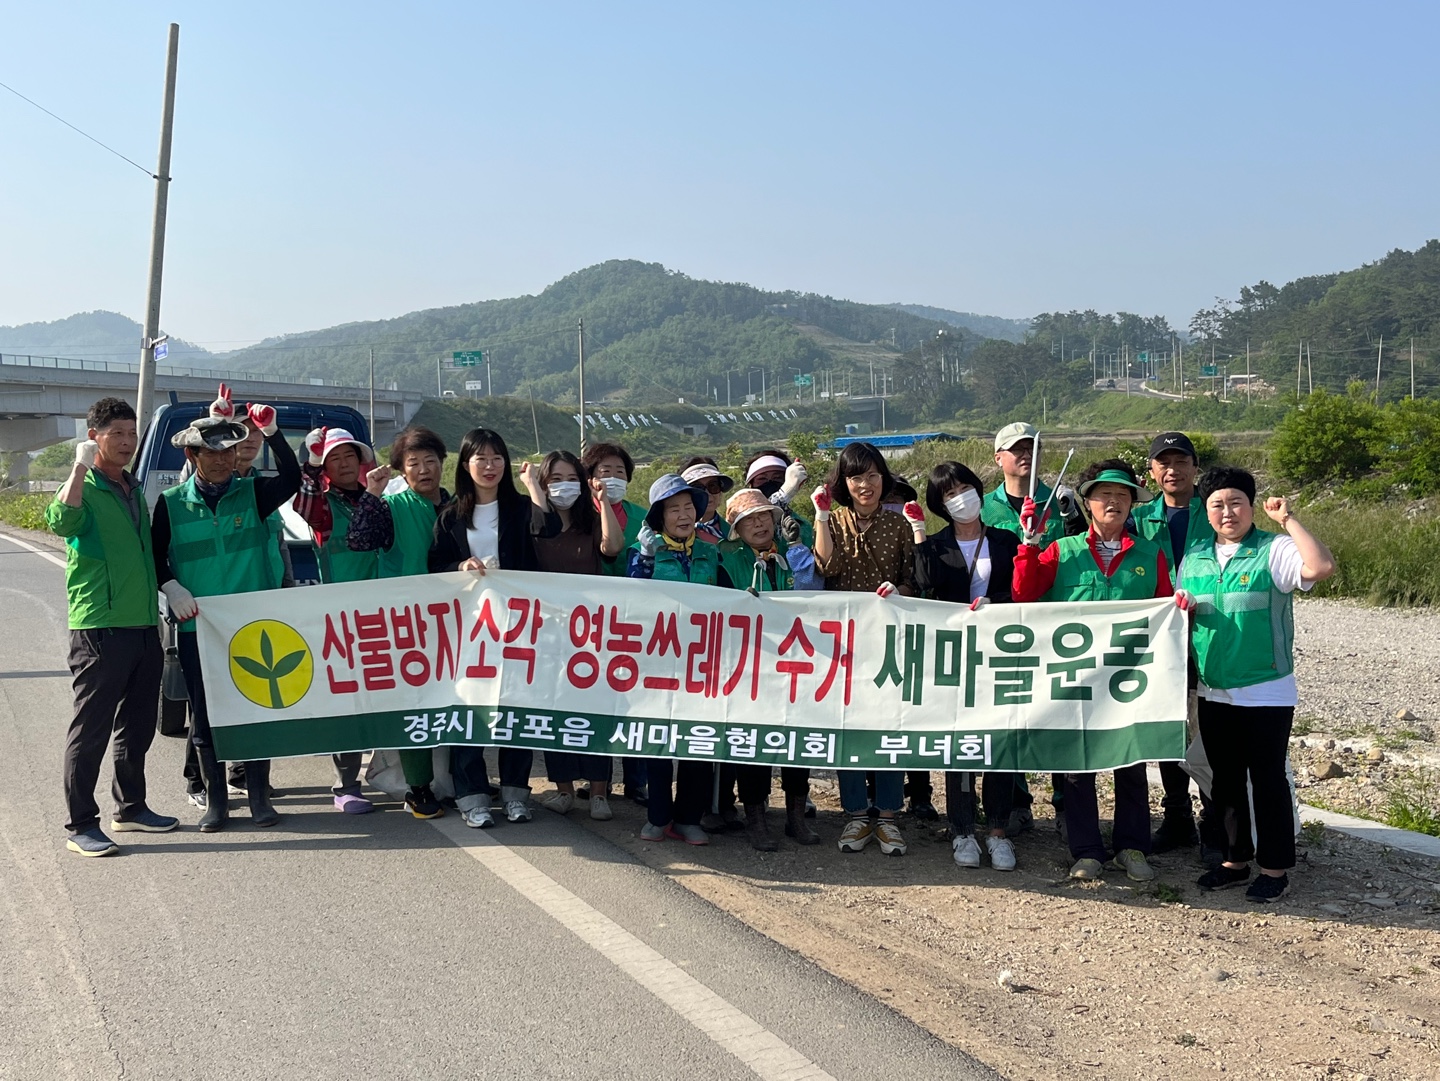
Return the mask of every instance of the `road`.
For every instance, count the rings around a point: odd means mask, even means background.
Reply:
[[[120,834],[121,855],[87,861],[64,851],[61,750],[70,711],[63,574],[50,557],[0,535],[0,585],[6,629],[0,657],[0,1080],[79,1079],[337,1078],[738,1078],[994,1078],[993,1073],[875,1001],[743,925],[579,826],[547,813],[528,824],[469,831],[453,816],[423,824],[390,802],[368,816],[343,817],[330,810],[328,763],[313,758],[276,763],[280,826],[260,832],[240,810],[225,833],[202,836],[192,827],[198,812],[183,801],[181,742],[158,736],[149,761],[150,805],[182,819],[181,831],[165,835]]]

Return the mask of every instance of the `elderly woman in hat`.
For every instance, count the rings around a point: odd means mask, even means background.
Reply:
[[[199,824],[202,832],[219,832],[228,822],[227,788],[213,746],[198,653],[194,620],[204,597],[278,589],[281,584],[271,552],[274,544],[266,520],[300,489],[300,465],[278,427],[275,409],[267,405],[248,405],[247,419],[262,433],[278,472],[274,477],[236,475],[236,447],[248,438],[245,424],[219,416],[201,417],[172,438],[172,444],[183,449],[195,472],[186,481],[163,492],[155,507],[151,533],[158,582],[173,617],[179,621],[178,650],[191,704],[191,738],[197,751],[206,792],[206,807]],[[269,760],[246,762],[247,793],[253,822],[259,826],[273,825],[279,818],[269,801]]]
[[[1082,472],[1076,487],[1090,525],[1087,534],[1063,537],[1040,550],[1046,524],[1039,521],[1034,502],[1026,498],[1021,511],[1022,543],[1015,558],[1012,597],[1016,602],[1051,601],[1100,601],[1169,597],[1173,592],[1167,562],[1157,543],[1126,533],[1125,524],[1133,506],[1152,498],[1129,465],[1119,458],[1096,461]],[[1115,800],[1112,867],[1125,871],[1131,881],[1151,881],[1156,874],[1148,862],[1151,846],[1148,782],[1144,761],[1114,770]],[[1095,773],[1066,773],[1063,778],[1067,836],[1073,864],[1070,877],[1093,880],[1103,874],[1106,852],[1100,831]]]
[[[725,521],[721,514],[722,496],[734,487],[733,479],[721,472],[714,458],[707,456],[694,456],[682,462],[680,470],[682,478],[691,486],[703,489],[709,497],[706,509],[700,515],[696,525],[697,538],[703,541],[718,543],[725,539],[729,532]]]
[[[757,593],[793,590],[793,576],[786,557],[786,541],[777,533],[781,510],[756,488],[738,489],[727,502],[724,516],[730,528],[730,538],[720,543],[719,585]],[[734,767],[748,833],[754,849],[771,852],[779,848],[765,821],[772,780],[770,764],[739,764]],[[807,768],[786,766],[781,768],[781,784],[786,804],[785,834],[804,846],[819,843],[820,839],[805,820],[809,773]]]
[[[787,542],[787,557],[797,590],[822,590],[826,584],[815,568],[813,526],[791,511],[789,504],[809,476],[804,464],[776,448],[760,450],[747,461],[745,468],[746,486],[758,490],[781,511],[779,533]],[[809,812],[813,818],[814,810],[812,806]]]
[[[661,475],[648,491],[651,504],[638,537],[627,553],[629,577],[711,585],[718,584],[719,570],[718,546],[696,541],[696,523],[710,500],[706,490],[691,486],[678,474]],[[667,837],[693,845],[708,845],[709,836],[699,823],[712,792],[713,763],[681,759],[677,771],[671,758],[646,758],[648,783],[647,822],[639,834],[643,840],[660,842]],[[676,784],[673,800],[671,794],[672,773]]]

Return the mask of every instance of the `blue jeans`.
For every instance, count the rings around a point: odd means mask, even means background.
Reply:
[[[864,814],[870,804],[866,782],[866,770],[839,770],[838,774],[840,795],[843,809],[850,815]],[[875,804],[880,811],[898,812],[902,808],[904,800],[904,770],[876,770],[874,774],[876,795]]]
[[[484,794],[492,797],[498,794],[490,782],[484,755],[485,748],[478,746],[453,746],[451,754],[451,770],[457,800],[472,795]],[[501,787],[524,788],[528,790],[533,751],[523,748],[499,747],[496,756]]]

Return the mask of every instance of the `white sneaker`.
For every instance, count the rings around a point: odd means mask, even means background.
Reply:
[[[593,820],[608,821],[613,818],[613,812],[610,806],[607,796],[592,793],[590,800],[590,816]]]
[[[467,826],[473,828],[492,828],[495,824],[494,814],[489,807],[473,808],[462,812],[462,819]]]
[[[954,839],[952,843],[953,857],[956,864],[963,868],[979,868],[981,864],[981,853],[977,842],[973,836],[966,835]]]
[[[565,815],[573,808],[575,801],[572,793],[556,791],[540,797],[538,801],[545,808],[561,815]],[[507,803],[507,814],[509,805]]]
[[[1013,844],[1007,837],[989,836],[986,841],[992,867],[998,871],[1013,871],[1016,866],[1016,859]]]
[[[508,821],[514,823],[531,821],[532,816],[528,802],[524,800],[506,800],[504,806],[505,814]]]

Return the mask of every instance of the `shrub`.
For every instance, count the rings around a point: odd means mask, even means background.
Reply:
[[[1368,471],[1376,460],[1375,446],[1380,438],[1381,419],[1379,410],[1370,402],[1352,392],[1344,396],[1330,395],[1322,388],[1311,395],[1300,408],[1287,414],[1277,426],[1271,449],[1271,462],[1279,475],[1297,484],[1322,483],[1356,478]]]

